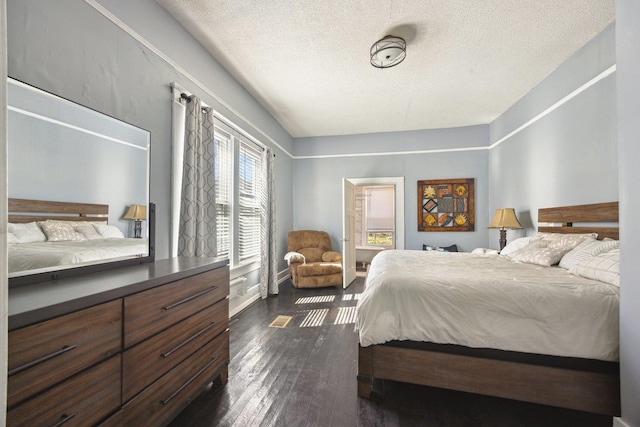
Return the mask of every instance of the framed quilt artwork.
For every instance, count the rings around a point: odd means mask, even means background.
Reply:
[[[418,182],[418,231],[474,231],[474,178],[466,179],[424,180]]]

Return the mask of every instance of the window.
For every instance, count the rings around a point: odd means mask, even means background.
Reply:
[[[392,185],[371,185],[369,186],[356,186],[356,211],[360,214],[355,217],[360,224],[356,224],[356,230],[360,232],[357,238],[360,245],[365,246],[379,246],[387,248],[395,248],[395,187]]]
[[[232,137],[228,134],[216,128],[214,132],[215,148],[215,157],[216,161],[215,168],[216,211],[216,226],[217,248],[218,256],[222,258],[229,258],[231,250],[231,212],[233,169]]]
[[[217,240],[218,256],[229,259],[231,268],[252,263],[259,259],[261,246],[261,217],[259,196],[262,183],[261,177],[262,163],[261,159],[262,148],[223,123],[217,122],[214,130],[216,156],[215,173],[216,190]]]
[[[260,251],[261,216],[260,211],[259,187],[261,183],[260,175],[261,171],[261,158],[260,153],[252,146],[241,141],[239,147],[238,202],[239,212],[239,233],[238,256],[241,263],[245,261],[260,256]]]

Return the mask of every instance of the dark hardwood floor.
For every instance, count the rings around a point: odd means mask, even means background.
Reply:
[[[358,339],[351,316],[365,282],[360,277],[348,288],[295,289],[288,280],[280,286],[280,295],[253,304],[230,321],[230,344],[231,358],[228,384],[202,392],[169,426],[324,426],[507,426],[511,427],[526,426],[596,426],[611,427],[613,418],[557,408],[388,381],[384,385],[385,397],[371,400],[357,398],[356,381]],[[291,316],[293,320],[283,329],[268,326],[279,315]],[[325,297],[334,301],[312,301],[311,297]]]

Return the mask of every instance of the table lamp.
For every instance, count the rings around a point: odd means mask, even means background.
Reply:
[[[134,204],[130,206],[128,210],[123,219],[134,220],[134,238],[142,238],[142,221],[146,220],[147,214],[146,210],[146,206]]]
[[[515,214],[515,210],[512,208],[501,208],[496,210],[496,212],[491,222],[487,228],[490,229],[500,229],[500,251],[505,247],[507,242],[506,235],[506,229],[521,229],[523,228],[519,222]]]

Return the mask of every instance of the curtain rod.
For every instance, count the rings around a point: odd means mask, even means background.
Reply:
[[[190,102],[195,95],[190,95],[184,92],[183,91],[180,95],[180,99],[186,101],[187,103]],[[236,126],[229,123],[219,117],[218,116],[218,120],[219,120],[226,125],[230,127],[235,129],[237,127]],[[207,107],[208,108],[212,108],[207,105],[203,103],[202,103],[206,108],[204,108],[203,106],[202,111],[206,113],[206,109]],[[262,144],[256,144],[259,145],[264,151],[268,148]],[[272,152],[274,159],[276,156],[275,152],[274,153],[272,149]]]
[[[185,93],[181,93],[180,96],[180,100],[186,100],[184,101],[188,103],[192,100],[191,98],[196,95],[191,95],[191,96]],[[208,113],[207,108],[212,108],[207,105],[203,103],[201,104],[202,106],[201,111],[204,113]]]

